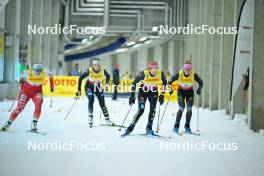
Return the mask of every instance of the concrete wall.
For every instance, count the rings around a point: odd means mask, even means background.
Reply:
[[[249,104],[249,113],[250,117],[248,122],[251,129],[257,131],[260,129],[264,129],[264,120],[263,116],[264,112],[264,99],[263,88],[264,72],[263,68],[264,62],[263,55],[264,57],[264,52],[263,48],[264,44],[264,35],[263,31],[264,25],[263,21],[264,13],[263,8],[264,10],[264,5],[263,1],[259,0],[255,0],[254,3],[254,24],[253,31],[254,29],[253,36],[254,36],[253,45],[252,57],[250,65],[250,78],[249,83],[250,81],[249,96],[250,97]]]
[[[235,35],[210,35],[208,34],[196,36],[186,36],[184,46],[184,56],[186,57],[190,52],[193,53],[193,59],[194,67],[197,71],[204,81],[204,87],[201,98],[201,104],[204,108],[208,108],[212,110],[217,109],[224,109],[233,116],[234,114],[243,112],[243,93],[241,81],[242,81],[242,75],[250,65],[249,109],[249,116],[248,123],[251,129],[257,130],[264,127],[263,113],[264,113],[263,103],[264,98],[262,95],[263,83],[259,80],[264,80],[261,67],[263,66],[263,49],[260,48],[263,46],[263,33],[259,31],[263,28],[263,1],[259,0],[248,0],[245,6],[241,19],[241,27],[238,39],[236,57],[232,102],[229,102],[229,98],[231,85],[232,70]],[[207,24],[214,27],[221,26],[227,27],[230,26],[236,26],[243,0],[190,0],[188,9],[188,22],[197,25]],[[241,50],[246,50],[246,53],[242,53]]]
[[[130,53],[121,53],[117,55],[117,63],[120,64],[120,75],[124,74],[126,71],[130,71],[128,72],[131,73],[131,66],[130,68],[132,60],[131,55]]]
[[[184,46],[184,56],[187,57],[191,53],[193,53],[193,64],[196,71],[204,81],[204,87],[200,99],[200,103],[204,108],[208,108],[212,110],[219,109],[226,109],[226,111],[230,113],[229,98],[231,75],[234,44],[235,35],[217,34],[213,34],[206,33],[202,35],[187,35]],[[236,26],[238,11],[242,5],[240,0],[231,1],[227,0],[190,0],[188,8],[188,23],[194,24],[194,26],[200,26],[206,24],[213,27],[223,26],[224,27],[231,27]]]
[[[58,63],[58,59],[62,57],[59,54],[59,45],[61,45],[62,41],[59,41],[59,35],[39,35],[28,35],[27,30],[27,26],[31,24],[35,24],[38,26],[52,26],[59,23],[59,17],[61,12],[60,4],[59,0],[24,0],[23,3],[19,0],[10,0],[5,8],[5,15],[3,10],[1,13],[1,18],[5,18],[5,20],[0,19],[0,28],[3,28],[4,22],[5,24],[4,28],[6,32],[5,38],[6,38],[9,44],[5,48],[4,80],[4,84],[0,83],[0,98],[14,98],[18,91],[18,87],[17,82],[18,78],[17,71],[17,67],[20,55],[19,56],[20,48],[27,48],[27,63],[30,64],[36,62],[41,62],[45,64],[45,66],[55,74],[59,73]]]
[[[19,45],[20,23],[20,18],[19,20],[21,9],[21,5],[20,1],[12,0],[14,1],[9,1],[9,2],[6,7],[6,11],[5,22],[6,20],[5,29],[6,33],[5,38],[8,38],[9,43],[8,46],[5,46],[4,57],[5,57],[4,72],[4,84],[0,84],[1,85],[0,87],[1,91],[5,92],[5,93],[2,98],[7,98],[11,99],[17,95],[18,89],[16,78],[16,67],[18,62],[19,56]]]
[[[146,68],[148,63],[148,57],[147,52],[148,54],[148,48],[144,47],[144,48],[138,50],[138,54],[137,65],[137,71],[138,71],[142,70]]]

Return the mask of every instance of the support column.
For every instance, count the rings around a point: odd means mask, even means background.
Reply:
[[[169,48],[168,43],[170,42],[166,42],[162,44],[162,59],[161,57],[162,61],[161,63],[162,65],[163,71],[167,72],[168,70],[168,56]]]
[[[173,42],[174,44],[174,48],[173,59],[174,63],[173,61],[173,67],[174,69],[172,71],[172,75],[176,73],[177,72],[179,72],[180,62],[182,56],[180,55],[182,55],[181,44],[182,40],[177,40]]]
[[[203,38],[201,42],[201,56],[203,59],[202,72],[203,70],[202,78],[204,81],[204,86],[202,95],[203,99],[203,108],[209,108],[210,86],[211,64],[210,66],[211,57],[212,37],[212,35],[207,33],[206,33],[202,35]],[[213,4],[212,0],[205,0],[200,4],[202,5],[201,9],[202,15],[202,19],[201,24],[206,24],[210,26],[214,23],[212,23],[213,11]]]
[[[204,76],[203,71],[203,59],[201,52],[201,48],[202,38],[203,36],[199,34],[198,34],[196,35],[195,36],[195,46],[196,54],[193,54],[193,57],[195,61],[194,63],[195,65],[195,70],[202,79],[204,79],[203,76]],[[197,26],[197,27],[202,25],[202,16],[203,10],[201,6],[201,0],[198,0],[194,1],[197,10],[196,11],[196,17],[195,24],[193,25]],[[202,106],[203,102],[203,95],[200,95],[199,98],[199,107]],[[195,99],[197,98],[196,96]]]
[[[114,69],[116,64],[118,63],[117,60],[117,54],[112,54],[114,55],[110,55],[111,59],[111,65],[112,71]]]
[[[174,48],[175,44],[174,46],[174,41],[170,40],[172,41],[168,41],[168,65],[167,70],[172,74],[174,74],[175,66],[174,64],[178,58],[174,57],[174,52],[175,54]]]
[[[137,67],[138,59],[138,52],[136,51],[134,52],[132,52],[131,55],[131,64],[130,67],[131,73],[134,77],[137,73],[138,75],[138,73],[140,70],[139,71]]]
[[[221,34],[214,34],[213,36],[213,40],[211,58],[211,64],[210,88],[210,97],[209,106],[210,110],[214,110],[218,109],[219,97],[219,88],[220,70],[221,50],[222,45],[221,44]],[[213,3],[213,26],[216,28],[222,26],[222,0],[214,0]]]
[[[173,75],[177,72],[179,71],[180,53],[181,55],[180,46],[180,40],[172,40],[174,41],[169,41],[168,63],[168,67],[167,67],[171,74]]]
[[[232,73],[232,65],[234,46],[234,41],[235,35],[227,35],[223,34],[221,37],[221,49],[222,57],[220,57],[220,69],[219,90],[219,104],[218,108],[221,109],[226,109],[228,114],[230,113],[229,104],[230,85],[231,81]],[[221,0],[223,1],[222,10],[222,14],[223,16],[222,21],[222,25],[225,27],[235,26],[236,24],[235,16],[234,12],[235,8],[235,1],[225,0]]]
[[[50,63],[49,67],[51,72],[56,73],[58,66],[58,60],[59,42],[59,35],[55,34],[51,36],[50,43]],[[59,0],[52,0],[51,17],[51,26],[55,26],[55,24],[59,24],[60,7],[60,3]]]
[[[36,34],[32,34],[32,51],[31,49],[32,54],[32,58],[31,63],[37,63],[41,62],[41,57],[42,49],[41,51],[42,45],[42,35],[39,35],[37,32]],[[32,0],[33,5],[32,16],[32,28],[34,24],[37,28],[42,26],[42,18],[43,10],[42,1],[40,0]]]
[[[45,66],[49,66],[50,64],[50,45],[51,45],[50,41],[52,37],[50,34],[43,34],[42,37],[42,49],[41,47],[42,53],[42,57],[41,61]],[[44,15],[47,14],[51,14],[52,2],[52,0],[42,0],[43,11],[42,20],[43,22],[42,26],[45,27],[51,26],[51,19],[50,15]]]
[[[165,68],[163,67],[162,58],[162,46],[161,45],[158,45],[154,46],[154,57],[151,59],[157,61],[159,64],[160,69],[161,69]]]
[[[143,47],[141,48],[138,50],[137,49],[138,55],[137,66],[137,70],[142,70],[146,68],[148,63],[147,59],[147,55],[148,51],[147,48]]]
[[[19,38],[20,34],[20,27],[21,7],[21,1],[19,0],[12,0],[7,4],[6,9],[6,21],[8,22],[5,27],[7,32],[6,36],[6,40],[9,40],[10,44],[10,45],[5,47],[5,53],[4,51],[5,59],[5,65],[4,69],[5,73],[5,80],[8,84],[8,95],[5,96],[8,98],[15,98],[18,92],[18,84],[16,80],[15,82],[15,78],[17,78],[16,72],[17,68],[16,67],[18,63],[19,59],[19,48],[20,42]]]
[[[148,63],[152,60],[154,59],[154,47],[150,47],[149,49],[148,47],[147,56],[147,61]]]
[[[178,70],[181,70],[185,59],[184,60],[184,55],[185,41],[184,40],[180,40],[179,43],[180,52],[179,55],[179,59]]]
[[[264,63],[264,59],[263,58],[264,52],[263,48],[264,44],[264,35],[263,31],[264,25],[263,21],[264,13],[263,8],[264,10],[264,4],[262,0],[256,0],[252,2],[254,3],[255,1],[254,16],[254,24],[253,31],[254,29],[253,44],[253,53],[251,61],[250,76],[250,80],[249,82],[250,86],[249,90],[250,94],[249,96],[250,98],[250,118],[249,122],[250,128],[254,130],[254,131],[258,131],[260,129],[264,129],[264,115],[263,117],[264,111],[264,99],[263,88],[264,72],[263,67]]]

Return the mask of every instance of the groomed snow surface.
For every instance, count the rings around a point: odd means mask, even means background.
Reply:
[[[165,136],[172,136],[171,139],[162,139],[143,136],[137,134],[144,133],[149,109],[149,105],[147,102],[145,111],[133,132],[133,135],[123,138],[119,137],[124,131],[123,128],[121,133],[116,127],[110,127],[100,126],[100,110],[97,100],[95,101],[94,118],[94,128],[89,128],[88,124],[87,99],[83,98],[77,101],[76,105],[66,121],[64,119],[74,100],[73,98],[53,98],[53,108],[50,108],[50,98],[46,98],[44,101],[41,118],[39,122],[39,130],[47,132],[47,135],[39,135],[26,132],[30,128],[34,106],[31,100],[24,111],[13,124],[9,131],[0,133],[0,176],[57,176],[61,175],[68,176],[78,175],[103,176],[134,176],[138,175],[143,176],[147,175],[156,176],[174,176],[178,175],[187,176],[205,176],[209,175],[220,176],[264,176],[263,166],[264,160],[264,137],[262,133],[254,133],[246,128],[243,124],[243,116],[237,116],[236,120],[231,120],[225,115],[224,111],[212,111],[200,109],[200,136],[189,135],[175,136],[171,132],[178,107],[176,103],[169,103],[168,108],[161,126],[159,134]],[[106,97],[106,103],[112,120],[117,124],[121,124],[125,115],[129,108],[127,99],[120,99],[116,102]],[[13,101],[0,102],[0,110],[1,114],[0,121],[1,126],[5,123],[9,115],[8,110]],[[213,147],[218,144],[224,144],[227,150],[218,150],[207,147],[203,150],[195,149],[191,150],[189,146],[197,144],[209,144]],[[129,115],[125,125],[129,124],[137,110],[137,105],[134,105]],[[192,129],[196,131],[197,108],[193,108]],[[59,150],[59,144],[71,144],[80,146],[72,149],[66,148]],[[185,112],[182,119],[182,127],[184,126],[185,118]],[[157,114],[153,126],[156,130]],[[165,107],[165,103],[161,108],[161,115]],[[102,115],[101,123],[105,123]],[[36,150],[32,150],[35,144]],[[53,148],[49,146],[45,147],[52,144]]]

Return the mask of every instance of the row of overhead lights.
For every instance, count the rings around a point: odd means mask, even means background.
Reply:
[[[129,42],[125,45],[130,46],[132,46],[136,44],[137,45],[139,45],[135,43],[137,42],[132,41],[130,42]],[[142,42],[148,39],[146,38],[148,37],[143,37],[138,40],[141,42]]]
[[[88,41],[88,39],[86,38],[82,40],[82,43],[87,43]],[[93,39],[94,36],[90,36],[89,39]]]
[[[135,44],[137,43],[133,41],[129,42],[125,45],[132,48],[136,48],[142,45],[143,43],[139,43]],[[144,42],[145,43],[143,44],[147,44],[153,41],[151,40],[146,40],[149,38],[145,37],[143,37],[139,39],[140,42]],[[120,48],[115,51],[117,52],[121,52],[126,50],[129,48]]]
[[[136,48],[142,45],[142,43],[135,44],[137,43],[133,41],[129,42],[126,44],[126,46],[134,48]],[[146,40],[149,38],[145,37],[143,37],[138,40],[141,42],[143,42],[146,44],[150,43],[152,40]],[[129,48],[119,48],[121,49],[117,49],[116,52],[121,52],[126,50]],[[81,41],[83,43],[87,43],[88,41],[88,39],[86,38]],[[90,36],[89,39],[93,39],[93,36]],[[145,40],[147,42],[144,42]]]

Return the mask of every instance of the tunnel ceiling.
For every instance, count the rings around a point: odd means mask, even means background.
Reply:
[[[130,41],[141,36],[152,36],[157,37],[158,33],[152,31],[153,26],[165,25],[172,26],[184,26],[186,17],[187,1],[185,0],[146,0],[142,1],[138,0],[110,0],[106,2],[103,0],[70,0],[68,6],[69,4],[68,25],[77,25],[81,27],[89,26],[104,27],[106,28],[106,32],[103,37],[101,36],[82,35],[82,36],[75,34],[68,36],[69,42],[77,38],[88,38],[89,40],[88,48],[92,46],[94,41],[101,43],[105,41],[114,40],[113,37],[123,36],[129,41]],[[82,50],[85,50],[85,46],[82,45]],[[81,52],[76,49],[73,52]]]

